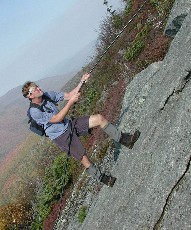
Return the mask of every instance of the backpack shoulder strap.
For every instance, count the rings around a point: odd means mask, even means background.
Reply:
[[[45,103],[48,101],[52,102],[53,104],[57,105],[57,103],[48,96],[44,94],[43,96],[42,96],[45,101]],[[43,104],[44,104],[44,103],[43,102]]]
[[[27,115],[29,119],[28,123],[30,123],[32,120],[33,122],[33,120],[30,114],[30,108],[37,108],[41,111],[44,112],[43,107],[40,105],[30,102],[29,109],[28,107]]]
[[[37,103],[30,102],[29,107],[27,113],[28,116],[31,121],[32,119],[32,118],[30,114],[30,108],[36,108],[43,112],[44,112],[44,111],[43,107],[44,103],[40,105],[36,104]]]
[[[43,108],[47,102],[48,101],[52,102],[55,106],[56,105],[58,104],[48,96],[44,94],[43,95],[42,97],[44,101],[41,105],[35,104],[37,103],[30,102],[29,108],[27,114],[30,118],[31,119],[32,119],[30,115],[30,108],[36,108],[43,112],[45,112]]]
[[[43,112],[44,112],[44,111],[43,107],[44,103],[40,105],[30,102],[29,109],[30,111],[30,108],[37,108]]]
[[[48,102],[46,101],[49,101],[55,104],[56,105],[57,105],[55,101],[53,100],[48,96],[44,94],[43,95],[42,97],[44,101],[41,105],[35,104],[37,103],[30,102],[29,109],[33,107],[33,108],[37,108],[43,112],[44,112],[43,106]]]

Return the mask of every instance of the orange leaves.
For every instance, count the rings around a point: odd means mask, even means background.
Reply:
[[[11,227],[16,226],[27,226],[27,222],[30,220],[29,215],[29,210],[27,206],[24,201],[21,201],[16,203],[4,206],[1,208],[0,209],[0,228],[1,230],[5,230]]]

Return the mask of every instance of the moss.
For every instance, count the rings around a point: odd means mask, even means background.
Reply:
[[[85,206],[81,206],[78,212],[78,221],[81,223],[83,223],[84,219],[85,220],[87,213],[87,207]]]
[[[133,42],[132,43],[131,47],[127,47],[129,48],[127,49],[125,54],[125,58],[129,61],[137,57],[141,52],[145,46],[145,40],[148,34],[151,29],[151,28],[150,24],[147,24],[143,26],[141,30],[136,36]]]

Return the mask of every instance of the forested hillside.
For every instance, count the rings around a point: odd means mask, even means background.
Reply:
[[[167,18],[173,4],[173,0],[169,1],[163,0],[159,1],[151,0],[145,1],[135,0],[130,1],[122,0],[126,7],[120,12],[114,11],[108,1],[103,1],[111,15],[101,23],[99,34],[99,38],[96,45],[97,55],[95,59],[90,63],[61,89],[68,91],[74,87],[81,77],[82,73],[90,71],[98,59],[112,42],[116,39],[116,41],[104,56],[93,72],[90,80],[84,88],[82,92],[82,98],[80,102],[76,107],[75,116],[80,116],[88,114],[100,113],[115,125],[119,122],[122,102],[126,88],[136,74],[154,62],[163,60],[167,52],[172,39],[163,34]],[[31,133],[19,147],[17,154],[13,154],[11,159],[7,159],[6,167],[1,166],[1,173],[2,181],[0,185],[0,229],[4,230],[9,229],[52,229],[58,214],[60,193],[62,189],[63,166],[66,159],[65,154],[61,153],[50,141],[45,138],[40,139]],[[94,162],[101,164],[108,151],[112,152],[115,148],[112,142],[99,129],[95,129],[91,136],[87,137],[82,140],[87,149],[89,155]],[[86,188],[87,176],[83,174],[82,179],[76,188],[75,186],[83,170],[80,164],[72,159],[70,159],[65,182],[64,196],[64,200],[69,199],[74,187],[79,195],[81,188]],[[117,40],[116,37],[128,22],[127,27]],[[86,213],[82,210],[82,218],[79,216],[79,222],[83,222]],[[103,185],[95,184],[97,194]],[[66,229],[70,220],[66,220],[65,224],[61,228]],[[135,14],[142,5],[140,12],[134,17]],[[61,207],[65,208],[65,201]],[[78,207],[74,210],[77,212]],[[129,22],[133,17],[133,21]]]

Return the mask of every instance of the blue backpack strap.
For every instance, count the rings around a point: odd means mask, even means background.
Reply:
[[[33,108],[37,108],[43,112],[44,112],[43,105],[44,107],[48,100],[49,101],[51,102],[55,105],[57,105],[57,103],[49,97],[47,95],[43,94],[42,98],[44,101],[41,105],[35,104],[37,103],[30,102],[28,113],[29,113],[30,108],[33,107]]]
[[[42,105],[40,105],[30,102],[29,108],[27,112],[27,117],[28,115],[29,119],[28,123],[32,122],[30,121],[33,120],[30,114],[30,108],[37,108],[41,111],[44,112],[43,106],[44,102]]]
[[[53,104],[57,105],[57,103],[48,96],[44,94],[43,93],[42,99],[43,97],[44,103],[43,104],[47,102],[48,101],[52,102]]]

